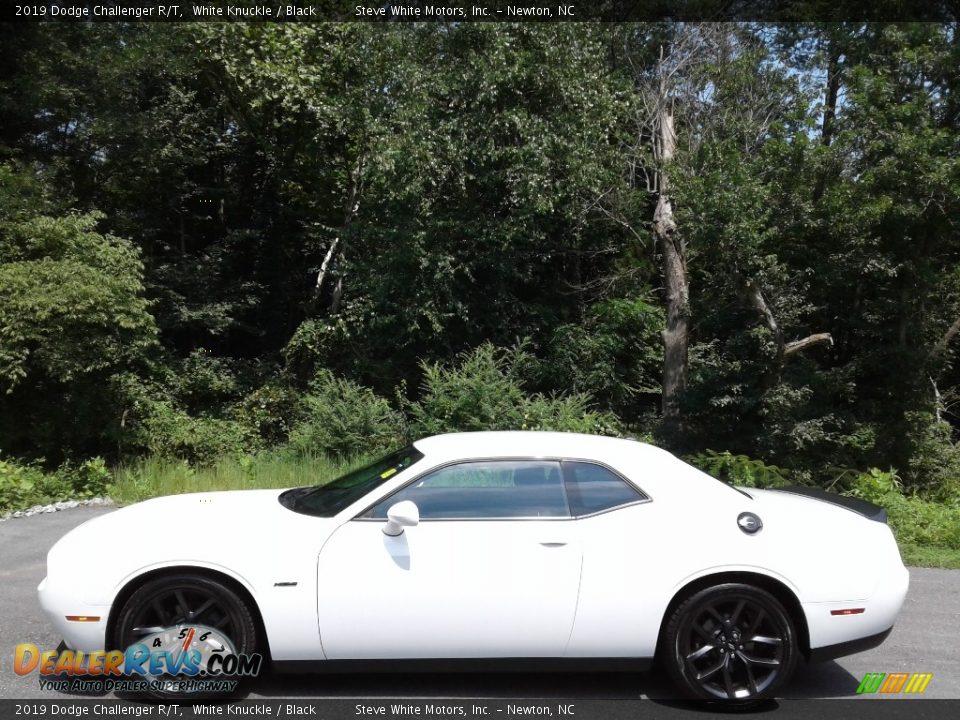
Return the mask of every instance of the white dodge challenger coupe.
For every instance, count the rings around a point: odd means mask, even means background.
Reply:
[[[71,531],[50,550],[39,601],[70,649],[88,652],[127,647],[143,638],[192,624],[219,630],[242,653],[263,652],[276,670],[309,671],[380,668],[386,663],[403,667],[483,668],[644,667],[657,657],[687,697],[742,701],[775,695],[803,656],[816,661],[875,647],[889,634],[905,599],[909,579],[883,510],[866,502],[813,489],[741,490],[717,481],[662,450],[636,441],[561,433],[487,432],[432,436],[323,486],[290,489],[199,493],[151,499],[96,518]]]

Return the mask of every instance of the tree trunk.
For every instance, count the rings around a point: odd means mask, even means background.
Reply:
[[[744,279],[743,284],[747,298],[773,336],[776,347],[776,353],[769,379],[763,384],[769,388],[778,381],[786,353],[786,343],[782,332],[772,310],[758,285],[748,279]]]
[[[664,355],[662,386],[662,412],[666,424],[677,430],[681,419],[679,402],[687,382],[689,327],[689,285],[686,261],[686,249],[675,222],[670,193],[668,164],[673,160],[676,144],[676,138],[672,108],[668,100],[663,97],[658,120],[659,130],[658,195],[653,221],[653,231],[656,243],[661,252],[665,285],[666,325],[663,335]]]
[[[832,141],[840,86],[841,73],[840,58],[841,53],[835,40],[831,40],[828,62],[827,75],[827,82],[821,132],[821,145],[829,147]]]
[[[824,147],[830,147],[833,138],[840,87],[842,68],[840,62],[841,53],[835,40],[831,38],[828,54],[827,80],[820,141]],[[821,170],[815,184],[813,195],[813,200],[815,204],[821,200],[826,190],[828,178],[825,171]]]
[[[319,272],[317,278],[312,294],[309,308],[312,312],[316,307],[322,295],[326,278],[330,264],[336,253],[340,242],[339,237],[333,239],[326,253]]]
[[[350,186],[347,198],[344,204],[341,234],[334,238],[326,252],[316,279],[307,308],[308,315],[314,315],[323,296],[326,282],[332,263],[336,258],[338,254],[343,255],[343,250],[341,238],[356,216],[359,208],[360,182],[363,169],[362,156],[357,161],[350,175]],[[338,312],[343,290],[343,276],[337,278],[337,283],[334,289],[332,298],[328,305],[327,311],[330,315]]]

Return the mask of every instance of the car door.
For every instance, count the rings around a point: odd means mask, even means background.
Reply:
[[[572,629],[580,575],[581,558],[558,461],[498,460],[455,463],[427,473],[339,528],[321,549],[318,564],[318,611],[321,642],[327,659],[356,659],[562,656]],[[418,505],[420,523],[391,538],[383,530],[388,508],[405,499]]]

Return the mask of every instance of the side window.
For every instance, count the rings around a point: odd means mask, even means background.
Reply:
[[[462,463],[442,468],[419,479],[376,505],[365,517],[378,519],[385,518],[389,506],[408,499],[418,506],[421,519],[487,519],[555,517],[570,517],[559,463],[547,461],[479,461]]]
[[[572,514],[576,516],[588,515],[642,500],[644,496],[638,490],[611,471],[599,465],[581,462],[563,462],[566,479],[566,488]]]

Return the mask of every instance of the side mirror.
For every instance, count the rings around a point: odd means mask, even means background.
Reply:
[[[388,520],[382,530],[385,535],[392,536],[400,536],[403,532],[403,528],[415,526],[419,524],[419,512],[418,508],[414,502],[408,500],[399,502],[390,507],[387,512],[387,516]]]

